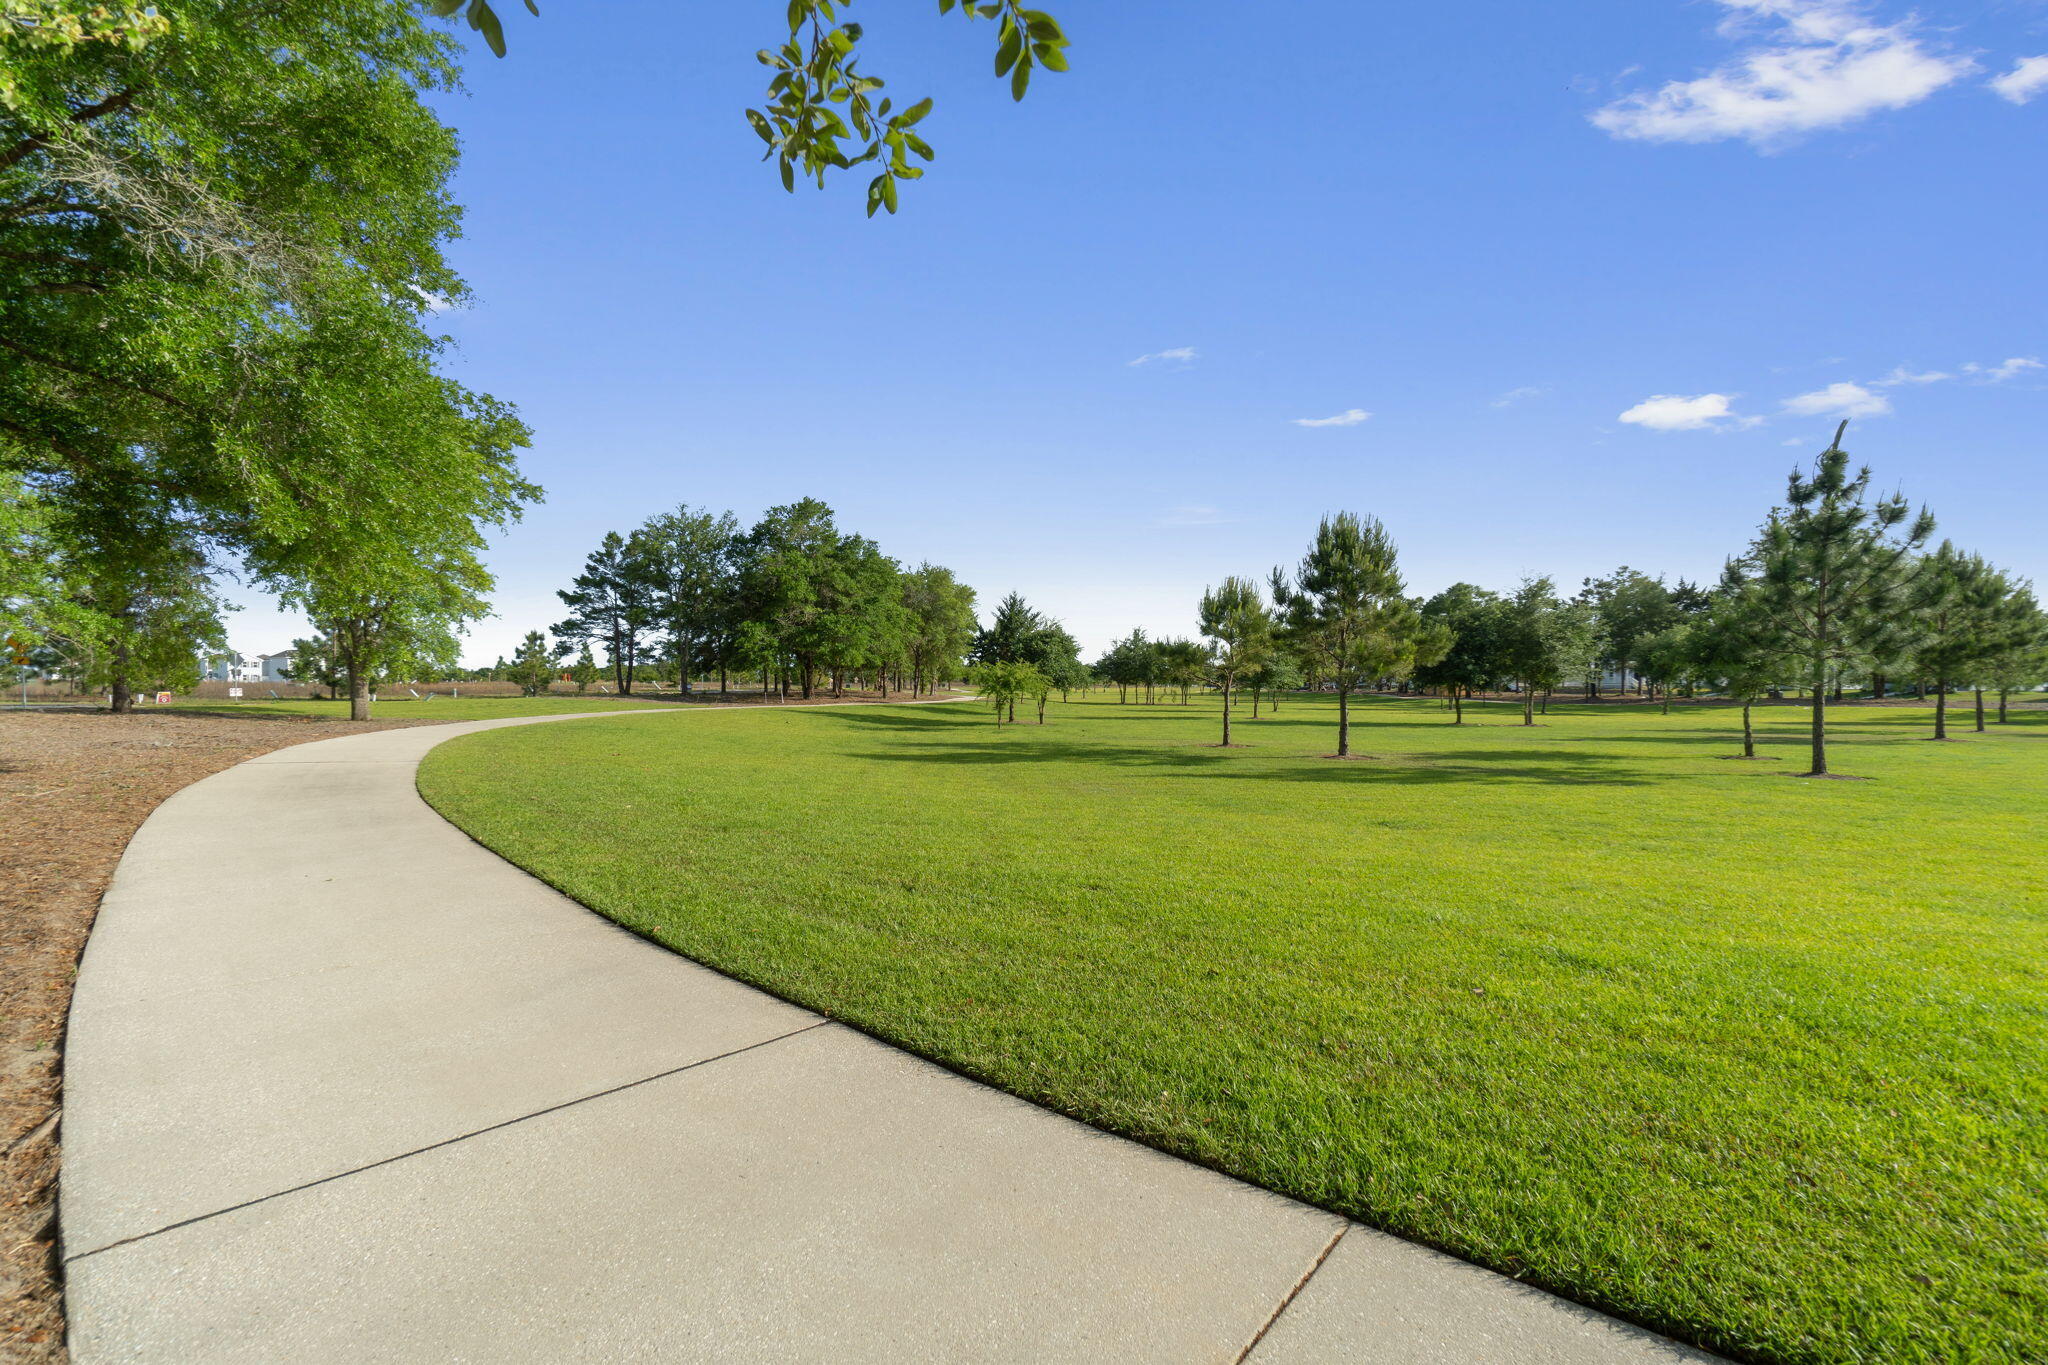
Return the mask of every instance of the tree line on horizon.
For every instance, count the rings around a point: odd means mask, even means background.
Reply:
[[[1772,510],[1748,547],[1728,560],[1716,585],[1666,584],[1626,566],[1566,599],[1549,577],[1531,577],[1505,593],[1461,581],[1428,598],[1406,596],[1394,540],[1378,520],[1343,512],[1325,518],[1296,569],[1274,568],[1262,582],[1232,576],[1203,594],[1198,608],[1202,641],[1148,638],[1141,629],[1114,643],[1091,670],[1126,699],[1213,684],[1224,693],[1222,745],[1230,746],[1233,703],[1248,688],[1255,720],[1262,700],[1301,686],[1327,686],[1338,695],[1337,759],[1350,757],[1350,700],[1357,692],[1398,686],[1437,692],[1459,725],[1467,697],[1509,686],[1519,692],[1525,725],[1555,689],[1578,681],[1589,699],[1600,696],[1602,675],[1614,670],[1651,695],[1708,691],[1741,703],[1743,758],[1756,758],[1751,708],[1759,701],[1802,691],[1811,713],[1809,777],[1829,777],[1826,709],[1854,682],[1881,699],[1899,678],[1935,700],[1932,739],[1948,739],[1948,696],[1959,688],[1974,692],[1976,729],[1985,729],[1985,693],[1996,693],[2003,722],[2010,692],[2048,681],[2048,622],[2028,583],[1947,541],[1929,550],[1935,519],[1897,495],[1872,497],[1868,467],[1852,471],[1841,443],[1846,421],[1810,471],[1793,471],[1784,504]],[[1005,675],[977,674],[984,693],[1041,698],[1057,685],[1025,661]]]

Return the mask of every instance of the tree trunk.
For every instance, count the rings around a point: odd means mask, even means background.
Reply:
[[[1232,689],[1231,680],[1227,675],[1224,680],[1223,691],[1223,702],[1222,743],[1224,747],[1229,747],[1231,740],[1231,733],[1230,729],[1231,717],[1230,710]]]
[[[1752,723],[1752,699],[1745,698],[1742,711],[1744,758],[1752,760],[1755,756],[1755,750]]]
[[[371,717],[370,701],[368,680],[359,669],[352,667],[348,671],[350,695],[350,720],[355,721],[368,721]]]
[[[1886,674],[1879,672],[1874,672],[1872,676],[1872,700],[1881,700],[1885,698],[1887,681]]]
[[[1525,683],[1524,690],[1523,726],[1534,726],[1534,710],[1535,696],[1533,687]]]
[[[1948,689],[1946,679],[1936,678],[1935,740],[1947,739],[1946,722],[1946,706]]]
[[[1349,688],[1339,687],[1340,719],[1338,757],[1347,757],[1349,753],[1348,734],[1348,704]]]
[[[1015,713],[1014,696],[1008,700],[1008,711],[1007,718],[1009,722],[1015,723]]]
[[[1463,689],[1454,685],[1450,690],[1454,720],[1454,725],[1462,725],[1463,721],[1462,713]]]
[[[1998,710],[1997,719],[2000,724],[2008,724],[2008,690],[2002,687],[1998,693]]]
[[[1828,776],[1825,725],[1826,689],[1825,666],[1816,668],[1811,695],[1811,768],[1809,776]]]
[[[1975,730],[1980,733],[1986,732],[1986,718],[1983,688],[1974,688],[1975,714]]]
[[[130,714],[134,708],[134,698],[128,671],[130,654],[126,642],[117,642],[113,648],[110,705],[111,712],[117,714]]]
[[[1048,697],[1044,694],[1040,694],[1037,699],[1037,723],[1042,726],[1045,722],[1045,713]]]

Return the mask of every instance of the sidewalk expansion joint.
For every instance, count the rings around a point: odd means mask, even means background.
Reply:
[[[181,1220],[147,1232],[136,1234],[63,1258],[66,1265],[160,1235],[390,1165],[474,1138],[649,1084],[784,1041],[834,1023],[833,1019],[821,1019],[798,1029],[546,1107],[359,1166]]]
[[[1232,1365],[1243,1365],[1270,1330],[1322,1266],[1352,1226],[1347,1220],[1325,1245],[1308,1268],[1288,1291],[1243,1349],[1233,1360]]]

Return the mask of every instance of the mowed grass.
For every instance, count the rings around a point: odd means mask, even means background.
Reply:
[[[1868,782],[1802,782],[1804,711],[1758,710],[1766,762],[1738,761],[1733,708],[1560,707],[1526,730],[1509,707],[1473,707],[1459,729],[1431,701],[1375,700],[1355,710],[1357,762],[1333,763],[1334,705],[1298,697],[1216,749],[1218,704],[1123,706],[1098,694],[998,733],[982,704],[744,712],[518,728],[464,737],[433,752],[420,776],[428,800],[484,843],[610,917],[704,962],[1046,1105],[1733,1355],[1769,1361],[2048,1361],[2048,714],[2032,711],[1965,743],[1929,744],[1923,708],[1837,710],[1834,764]]]
[[[676,708],[676,704],[658,700],[600,695],[523,697],[457,697],[437,696],[430,698],[379,696],[371,709],[372,720],[442,720],[454,722],[631,709]],[[348,700],[291,699],[265,700],[184,701],[167,706],[138,708],[154,712],[215,714],[253,718],[273,716],[336,720],[349,719]]]

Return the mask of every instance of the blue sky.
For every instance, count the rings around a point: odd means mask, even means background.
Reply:
[[[923,0],[861,0],[873,69],[902,97],[936,96],[925,130],[939,158],[894,219],[863,219],[859,182],[785,195],[739,114],[764,84],[751,53],[778,39],[780,5],[559,1],[507,17],[512,55],[472,59],[468,93],[443,103],[463,139],[467,231],[453,253],[477,300],[444,316],[464,381],[517,403],[537,434],[525,464],[549,496],[495,546],[499,616],[474,628],[470,660],[483,663],[562,614],[554,597],[601,535],[683,502],[755,516],[767,505],[817,495],[898,559],[949,564],[990,602],[1012,588],[1066,621],[1092,653],[1128,627],[1187,634],[1204,584],[1295,560],[1325,510],[1377,514],[1398,538],[1412,591],[1547,572],[1566,585],[1618,565],[1710,578],[1846,414],[1852,452],[1940,516],[1942,533],[2032,577],[2048,577],[2041,523],[2048,379],[2043,279],[2048,260],[2048,3],[1624,0],[1375,7],[1321,0],[1254,6],[1205,0],[1057,0],[1074,64],[1014,105],[990,71],[991,33]],[[256,602],[230,624],[239,649],[276,649],[301,628]]]

